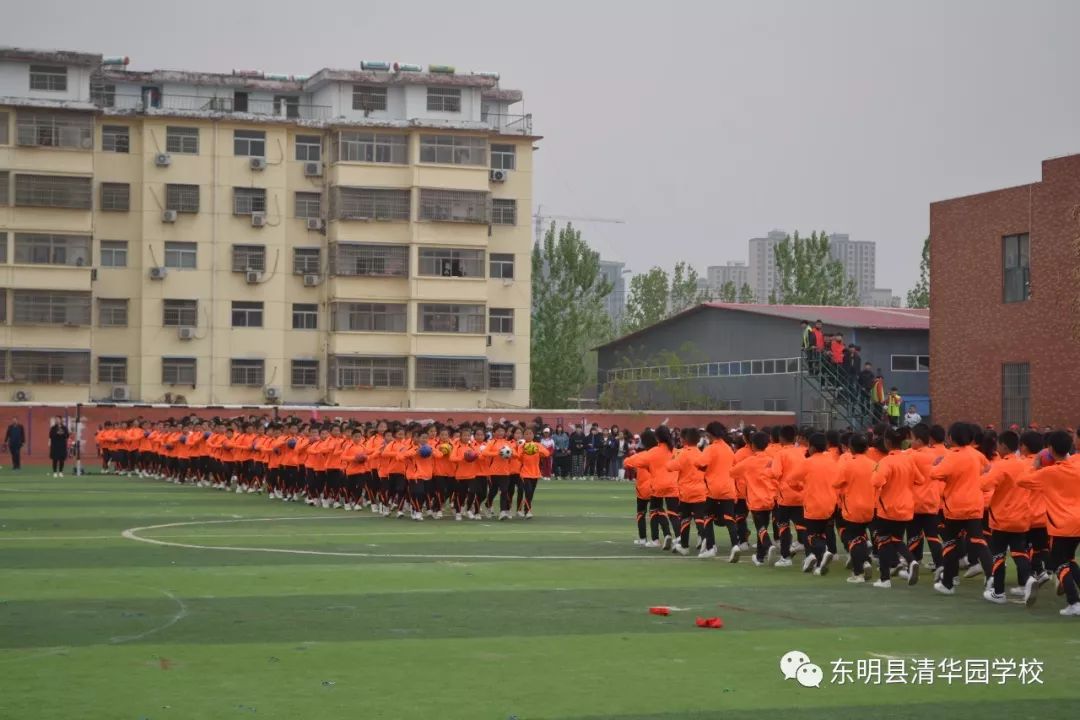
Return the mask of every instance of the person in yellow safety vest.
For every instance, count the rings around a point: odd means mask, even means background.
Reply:
[[[888,416],[891,427],[899,427],[902,413],[903,400],[896,387],[892,387],[886,402]]]
[[[870,394],[874,412],[874,418],[875,422],[882,420],[884,415],[886,398],[884,386],[884,380],[880,369],[879,368],[870,389]]]

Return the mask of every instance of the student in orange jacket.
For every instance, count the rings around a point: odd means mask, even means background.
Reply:
[[[699,468],[704,471],[708,497],[706,502],[710,520],[714,525],[724,525],[727,529],[731,546],[728,559],[732,563],[737,562],[741,552],[739,535],[735,518],[736,487],[730,473],[734,458],[734,452],[728,442],[728,431],[722,423],[713,421],[706,426],[706,435],[709,443],[700,455]]]
[[[417,429],[398,455],[410,465],[410,470],[407,474],[407,494],[412,508],[411,519],[415,521],[423,521],[424,516],[423,511],[427,497],[427,484],[433,476],[434,470],[434,462],[433,451],[427,440],[426,434]]]
[[[791,486],[790,479],[800,464],[806,460],[806,448],[795,444],[798,431],[794,426],[787,425],[780,429],[780,438],[781,448],[777,453],[772,467],[778,481],[779,493],[774,519],[778,527],[781,556],[775,566],[782,567],[791,566],[791,556],[805,550],[806,530],[803,518],[802,493]],[[792,541],[790,524],[794,524],[797,542]]]
[[[645,467],[650,476],[653,495],[650,500],[649,509],[651,532],[653,539],[661,530],[664,538],[661,544],[663,550],[672,550],[674,543],[673,532],[679,528],[679,507],[677,481],[677,474],[666,468],[674,453],[674,440],[668,427],[663,425],[654,430],[648,429],[642,433],[642,445],[644,450],[626,458],[623,467],[640,470]]]
[[[755,554],[752,559],[755,566],[772,566],[776,561],[776,547],[772,542],[770,536],[771,515],[775,507],[778,493],[778,483],[771,467],[774,460],[767,451],[770,441],[769,435],[764,432],[756,432],[750,438],[751,455],[732,466],[731,474],[738,488],[745,488],[748,509],[752,516],[757,535],[757,545]]]
[[[648,464],[643,461],[644,450],[657,446],[655,434],[651,429],[646,429],[639,437],[640,446],[637,452],[625,457],[623,465],[628,475],[633,475],[635,484],[636,506],[636,521],[638,537],[633,544],[643,547],[660,547],[658,526],[653,526],[653,535],[651,540],[646,539],[649,522],[649,508],[652,495],[652,475]],[[644,437],[647,433],[649,437],[649,445],[644,445]],[[643,456],[636,460],[632,459],[638,456]]]
[[[1030,495],[1030,516],[1027,536],[1032,569],[1032,573],[1040,587],[1050,579],[1051,575],[1048,569],[1050,561],[1050,541],[1047,528],[1047,511],[1044,493],[1033,491]],[[1044,439],[1042,434],[1034,431],[1025,431],[1020,437],[1021,451],[1032,458],[1044,451]],[[1080,456],[1072,455],[1071,461]]]
[[[808,456],[788,477],[788,486],[802,493],[804,519],[807,529],[808,551],[802,567],[804,573],[812,572],[816,575],[826,574],[834,554],[827,549],[826,532],[837,507],[837,497],[832,485],[837,471],[835,459],[829,454],[827,438],[823,433],[813,433],[808,439]]]
[[[1048,524],[1047,528],[1051,541],[1051,561],[1058,583],[1058,594],[1065,594],[1067,606],[1059,612],[1064,616],[1080,617],[1080,592],[1077,585],[1080,580],[1080,570],[1075,559],[1077,548],[1080,543],[1080,463],[1069,461],[1069,453],[1072,447],[1071,434],[1065,431],[1056,431],[1049,434],[1048,449],[1036,457],[1034,468],[1023,475],[1018,482],[1019,486],[1043,495],[1046,501]]]
[[[750,533],[748,521],[750,515],[747,503],[745,484],[736,483],[735,521],[739,537],[741,553],[750,552],[749,539]],[[756,430],[748,429],[741,439],[742,445],[734,454],[732,467],[754,453],[750,442],[750,438]]]
[[[1007,604],[1005,589],[1005,552],[1009,551],[1017,570],[1018,584],[1026,605],[1030,607],[1035,601],[1038,587],[1035,578],[1031,574],[1027,535],[1030,525],[1031,491],[1020,487],[1017,482],[1032,466],[1034,459],[1020,451],[1020,438],[1016,432],[1006,430],[997,438],[1000,455],[983,477],[982,490],[990,492],[989,523],[991,529],[990,550],[992,557],[992,587],[985,588],[983,598],[997,604]]]
[[[716,556],[715,541],[712,522],[709,516],[706,501],[708,496],[704,472],[700,467],[702,463],[702,453],[698,446],[701,439],[700,431],[695,428],[684,428],[681,432],[683,446],[667,464],[667,469],[677,473],[677,483],[679,495],[680,519],[680,532],[675,544],[674,553],[686,556],[689,552],[689,537],[691,524],[697,525],[698,535],[704,539],[704,546],[698,553],[698,558],[710,558]]]
[[[916,561],[922,562],[924,539],[928,545],[935,569],[942,566],[942,542],[939,529],[942,486],[940,482],[930,480],[930,475],[934,462],[948,451],[944,447],[945,432],[943,427],[935,425],[933,429],[921,423],[912,428],[912,449],[917,469],[925,481],[914,488],[914,517],[907,529],[906,535],[909,549]]]
[[[450,501],[452,507],[455,513],[455,520],[462,520],[460,506],[464,498],[457,498],[457,483],[454,479],[455,469],[450,457],[453,448],[450,428],[444,426],[437,429],[435,436],[431,441],[433,449],[433,483],[438,507],[442,508],[446,501]]]
[[[902,564],[906,565],[906,579],[909,586],[917,583],[921,566],[914,558],[904,541],[904,531],[914,518],[914,488],[926,481],[919,472],[912,454],[902,451],[903,437],[898,429],[889,427],[885,432],[884,439],[888,454],[878,463],[871,480],[878,493],[875,524],[876,542],[881,578],[873,584],[876,588],[891,588],[891,574],[898,561],[898,554]]]
[[[494,498],[492,494],[497,490],[499,497],[499,520],[504,521],[511,518],[510,507],[510,484],[511,468],[514,452],[513,443],[507,439],[505,427],[501,425],[496,425],[493,431],[493,437],[481,455],[490,462],[490,473],[491,489],[489,489],[488,502],[489,513]]]
[[[850,556],[852,573],[846,582],[862,584],[869,581],[872,571],[866,531],[873,519],[877,500],[877,491],[873,483],[873,475],[877,464],[866,455],[868,443],[865,435],[857,434],[849,438],[850,458],[838,464],[838,472],[833,481],[844,522],[841,539]]]
[[[537,441],[532,428],[526,428],[523,433],[523,443],[519,449],[518,457],[521,465],[520,474],[523,486],[522,507],[525,519],[533,519],[533,501],[538,482],[541,476],[541,461],[551,455],[550,451]],[[644,523],[640,521],[639,525],[643,531]]]
[[[483,428],[477,428],[474,433],[470,427],[463,424],[458,441],[454,445],[450,458],[455,464],[455,478],[459,485],[459,495],[464,497],[465,517],[472,520],[483,520],[481,505],[487,494],[487,479],[479,473],[480,446],[485,442],[486,436]],[[461,484],[465,484],[466,489],[461,491]]]

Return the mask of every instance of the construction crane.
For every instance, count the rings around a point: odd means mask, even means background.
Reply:
[[[535,242],[538,244],[544,233],[545,220],[560,220],[593,223],[602,223],[623,224],[626,222],[621,219],[551,214],[544,213],[542,205],[537,205],[537,211],[533,216],[535,224]]]

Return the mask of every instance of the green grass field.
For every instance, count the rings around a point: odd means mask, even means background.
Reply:
[[[619,719],[756,718],[784,709],[798,718],[1074,718],[1080,705],[1080,622],[1056,615],[1062,605],[1048,584],[1035,608],[993,606],[980,599],[981,581],[967,580],[952,599],[935,594],[928,583],[885,591],[845,584],[842,565],[826,578],[775,568],[671,556],[633,547],[633,490],[628,483],[544,482],[537,493],[537,519],[504,523],[394,520],[132,478],[102,476],[56,479],[34,469],[0,473],[0,718],[130,719],[315,718]],[[830,684],[832,660],[1039,658],[1043,663],[1042,684],[971,685]],[[779,658],[797,648],[824,668],[825,682],[815,690],[781,678]],[[695,616],[721,616],[725,629],[698,629]],[[653,604],[681,608],[666,618],[647,614]]]

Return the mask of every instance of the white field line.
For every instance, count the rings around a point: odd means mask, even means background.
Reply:
[[[117,636],[109,639],[110,644],[118,644],[140,640],[150,635],[155,634],[172,626],[179,622],[186,617],[188,613],[188,609],[185,603],[168,590],[163,589],[159,591],[168,597],[176,603],[178,607],[177,611],[171,618],[161,625],[139,634],[127,636]]]

